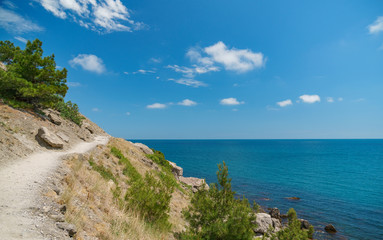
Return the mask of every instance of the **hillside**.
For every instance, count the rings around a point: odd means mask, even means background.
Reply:
[[[198,202],[209,201],[212,206],[205,209],[203,215],[193,215],[199,218],[209,217],[209,214],[224,214],[222,218],[215,218],[216,226],[231,224],[231,220],[241,225],[249,205],[246,199],[234,200],[230,185],[211,185],[212,191],[199,191],[210,187],[201,179],[183,176],[183,169],[172,162],[167,161],[162,153],[139,143],[134,143],[121,139],[112,137],[84,116],[81,126],[61,117],[59,112],[48,109],[41,114],[13,108],[0,102],[0,191],[4,193],[0,199],[0,234],[8,239],[180,239],[184,239],[180,233],[189,231],[189,221],[194,221],[192,214],[187,221],[183,212],[193,204],[195,213],[198,209]],[[279,239],[292,239],[291,236],[300,236],[295,239],[307,239],[306,229],[311,226],[304,220],[296,220],[295,211],[291,215],[295,220],[288,224],[277,208],[273,208],[269,214],[258,209],[248,226],[243,229],[251,235],[261,236],[275,232],[287,233],[286,237]],[[227,169],[220,168],[221,178],[227,176]],[[189,232],[190,239],[199,239],[195,233]],[[226,208],[233,213],[220,212]],[[226,199],[228,205],[220,200]],[[227,180],[220,179],[221,184]],[[243,240],[248,237],[238,237]]]

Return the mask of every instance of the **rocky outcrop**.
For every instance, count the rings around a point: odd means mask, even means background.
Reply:
[[[335,227],[331,224],[327,225],[326,225],[324,229],[325,229],[326,232],[331,233],[336,233],[337,231]]]
[[[134,147],[135,146],[145,153],[146,154],[153,154],[153,150],[152,150],[147,146],[141,143],[134,143]]]
[[[168,161],[172,168],[172,172],[177,179],[183,175],[183,168],[180,167],[176,165],[176,163],[169,161]]]
[[[40,138],[41,139],[50,146],[54,148],[63,148],[64,144],[63,143],[55,134],[50,132],[46,127],[41,127],[38,131],[38,135]]]
[[[282,229],[282,225],[280,221],[278,219],[274,218],[272,218],[269,214],[265,213],[257,213],[256,215],[256,219],[255,223],[257,227],[254,229],[252,230],[257,234],[264,234],[271,228],[274,230],[271,232],[277,232],[281,230]]]
[[[209,187],[206,183],[204,179],[197,178],[193,177],[186,177],[180,176],[179,179],[179,181],[191,187],[191,188],[194,193],[198,191],[199,190],[205,189],[209,189]]]

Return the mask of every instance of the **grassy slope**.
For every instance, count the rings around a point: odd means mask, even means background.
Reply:
[[[143,221],[138,214],[130,210],[124,210],[126,202],[121,200],[129,187],[127,183],[128,177],[123,174],[123,166],[118,163],[118,159],[109,152],[112,147],[118,148],[129,159],[132,164],[142,176],[148,171],[161,171],[151,168],[140,160],[146,156],[128,141],[112,138],[108,146],[100,146],[88,154],[81,156],[74,156],[66,160],[66,164],[69,169],[69,173],[65,178],[65,188],[63,193],[58,200],[62,204],[67,205],[66,220],[76,225],[79,230],[76,238],[81,239],[87,236],[93,236],[102,239],[173,239],[173,232],[178,232],[183,230],[186,223],[182,217],[181,210],[189,205],[189,196],[176,188],[172,196],[170,207],[170,216],[169,220],[172,225],[171,231],[159,230]],[[92,167],[88,164],[91,159]]]

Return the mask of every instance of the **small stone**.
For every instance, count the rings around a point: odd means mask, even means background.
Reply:
[[[42,212],[44,213],[48,213],[51,209],[51,207],[49,206],[45,206],[42,208]]]
[[[53,215],[48,216],[56,222],[63,222],[65,221],[65,217],[64,216],[60,214],[56,215],[55,214]]]
[[[65,214],[67,209],[66,205],[62,205],[64,206],[60,207],[60,212],[63,214]]]

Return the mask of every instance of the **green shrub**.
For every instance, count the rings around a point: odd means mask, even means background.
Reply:
[[[276,233],[271,235],[269,239],[276,240],[292,240],[290,239],[299,240],[306,240],[310,238],[311,239],[314,232],[313,226],[310,226],[309,230],[301,229],[301,222],[298,220],[296,212],[292,207],[288,212],[287,214],[288,218],[288,223],[287,227]],[[266,239],[267,236],[263,237]]]
[[[128,206],[139,212],[144,219],[148,222],[159,228],[164,229],[170,229],[171,225],[168,221],[169,216],[170,206],[169,206],[173,190],[173,188],[165,185],[162,181],[156,180],[152,174],[147,172],[144,178],[133,182],[132,181],[128,182],[131,184],[125,197],[125,200],[129,203]]]
[[[69,101],[65,103],[63,99],[56,104],[56,108],[60,113],[61,116],[65,118],[70,120],[80,126],[81,126],[82,122],[83,118],[84,119],[79,112],[79,109],[77,104],[74,104],[70,101]]]
[[[130,186],[125,196],[125,200],[128,202],[128,207],[140,213],[141,217],[154,226],[161,229],[170,229],[171,226],[168,220],[169,216],[170,206],[169,206],[172,194],[174,190],[174,184],[167,174],[159,171],[159,181],[152,174],[147,172],[143,178],[127,158],[123,155],[119,149],[112,147],[110,152],[119,159],[119,164],[124,165],[123,174],[129,177],[128,183]]]
[[[162,152],[152,149],[154,153],[152,154],[146,154],[146,156],[154,162],[166,169],[171,171],[172,169],[171,165],[169,163],[165,158],[164,154]]]
[[[228,176],[228,169],[224,161],[223,165],[219,164],[219,170],[217,173],[218,183],[211,184],[210,189],[208,190],[201,190],[194,194],[191,200],[191,205],[184,213],[185,218],[189,223],[188,231],[180,235],[181,239],[252,239],[254,235],[252,228],[254,228],[255,214],[246,198],[238,199],[234,197],[235,193],[231,188],[231,180]]]

